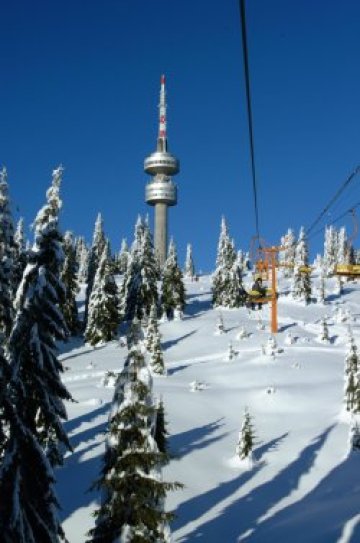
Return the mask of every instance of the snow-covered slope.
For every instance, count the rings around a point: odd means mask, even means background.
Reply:
[[[304,306],[286,296],[289,285],[285,278],[280,283],[279,314],[279,332],[276,338],[277,346],[271,355],[269,344],[269,308],[253,312],[244,308],[221,311],[226,331],[223,335],[214,335],[219,312],[211,308],[210,277],[204,276],[197,282],[186,282],[188,303],[183,320],[160,324],[162,343],[169,376],[154,378],[154,394],[163,396],[169,426],[172,461],[163,474],[166,480],[183,482],[185,488],[168,496],[167,509],[176,510],[177,518],[172,527],[175,542],[229,543],[238,541],[261,542],[303,542],[340,543],[360,541],[360,452],[348,454],[349,416],[343,411],[344,359],[346,350],[347,328],[351,324],[356,343],[360,346],[360,287],[355,283],[346,283],[344,295],[329,294],[327,305],[315,304]],[[120,372],[127,352],[117,341],[93,349],[76,340],[62,347],[61,359],[67,368],[63,378],[77,403],[68,405],[69,420],[66,425],[75,451],[67,456],[65,466],[57,472],[57,490],[62,509],[63,526],[70,543],[83,543],[94,521],[92,515],[99,496],[89,488],[99,475],[104,447],[104,433],[113,391],[111,379],[106,385],[104,378],[108,371]],[[234,454],[245,406],[252,416],[257,438],[254,465],[241,464]],[[331,341],[323,344],[318,338],[321,330],[321,319],[326,314]],[[229,341],[238,355],[228,361]],[[239,332],[245,330],[249,335],[239,340]],[[327,286],[333,289],[336,281],[330,280]]]

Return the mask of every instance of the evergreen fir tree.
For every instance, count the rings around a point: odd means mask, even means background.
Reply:
[[[330,340],[328,327],[327,322],[325,316],[321,321],[321,331],[319,336],[319,340],[325,343],[329,343]]]
[[[154,434],[154,438],[156,442],[159,452],[162,453],[168,454],[168,450],[167,437],[168,435],[166,419],[165,415],[165,411],[163,402],[161,398],[157,405],[156,410],[156,420]]]
[[[5,543],[56,543],[64,539],[64,534],[56,514],[58,504],[53,488],[55,480],[51,463],[60,464],[62,460],[60,446],[71,449],[62,421],[67,416],[63,400],[71,400],[71,396],[61,381],[60,374],[64,369],[56,356],[55,340],[65,339],[67,332],[63,317],[58,307],[64,296],[64,288],[60,280],[60,272],[63,260],[62,238],[58,228],[58,217],[61,205],[59,194],[62,170],[58,168],[53,173],[53,182],[47,193],[47,203],[39,212],[35,220],[35,241],[17,295],[15,304],[16,315],[9,342],[9,374],[7,378],[7,387],[3,391],[1,401],[5,417],[8,423],[9,434],[0,471],[0,495],[8,498],[0,500],[0,533]]]
[[[126,272],[129,258],[129,249],[127,244],[127,240],[124,238],[122,241],[120,251],[118,257],[118,271],[120,274],[124,274]]]
[[[126,339],[127,343],[127,347],[129,350],[136,347],[139,347],[140,342],[144,339],[144,336],[141,323],[139,319],[135,315],[129,326],[127,330]]]
[[[92,244],[89,255],[87,274],[87,278],[86,280],[87,284],[85,302],[84,327],[88,326],[87,325],[88,317],[89,303],[95,277],[99,264],[102,253],[103,255],[104,248],[106,244],[106,240],[103,229],[103,222],[101,214],[99,213],[96,220],[95,225]]]
[[[146,347],[147,351],[151,352],[152,350],[155,335],[158,333],[158,324],[157,307],[154,303],[151,308],[149,317],[147,325],[146,336]]]
[[[337,242],[337,246],[336,263],[341,265],[350,263],[350,257],[348,244],[347,240],[346,231],[345,227],[341,227],[338,233]]]
[[[25,238],[24,231],[24,219],[20,218],[17,224],[14,236],[14,256],[13,279],[13,291],[15,296],[18,287],[21,281],[23,273],[25,269],[27,262],[27,255]]]
[[[289,228],[285,236],[281,240],[281,244],[284,248],[279,254],[279,259],[280,263],[285,269],[284,275],[287,277],[292,276],[295,264],[295,257],[296,243],[295,236],[293,230]]]
[[[237,264],[236,259],[236,254],[232,240],[230,239],[225,219],[222,217],[221,228],[218,246],[216,264],[216,269],[213,275],[212,282],[212,299],[214,307],[238,307],[244,303],[244,291],[242,285],[242,275],[241,270]]]
[[[89,262],[89,250],[83,237],[78,237],[76,241],[76,259],[78,272],[77,273],[77,278],[79,283],[83,283],[87,281],[87,277]]]
[[[250,415],[247,409],[245,409],[244,418],[241,430],[239,434],[239,438],[238,443],[236,447],[236,452],[240,459],[240,460],[244,460],[248,458],[252,459],[252,454],[254,443],[254,432],[252,423]]]
[[[158,297],[157,284],[158,272],[155,260],[150,231],[148,225],[139,217],[135,227],[135,234],[127,267],[122,284],[120,293],[121,307],[120,313],[122,318],[129,321],[133,320],[135,315],[145,323],[149,316],[151,307],[153,303],[157,303]]]
[[[222,314],[220,312],[217,318],[215,331],[215,335],[221,335],[226,332],[225,331],[224,323]]]
[[[174,242],[172,239],[169,246],[168,256],[165,262],[163,270],[162,292],[161,299],[161,304],[162,312],[171,320],[174,316],[175,309],[182,314],[185,306],[185,289],[183,281],[182,273],[178,265],[176,247]]]
[[[191,244],[187,244],[186,260],[185,261],[184,276],[189,279],[193,280],[195,276],[195,268],[192,253],[192,246]]]
[[[338,235],[336,229],[332,226],[330,226],[325,229],[324,252],[324,267],[327,276],[332,275],[334,271],[337,260],[338,246]]]
[[[355,451],[359,451],[360,449],[360,428],[359,424],[357,420],[353,420],[351,424],[350,431],[350,445],[351,449]]]
[[[295,300],[296,299],[304,300],[307,305],[311,300],[311,281],[310,274],[302,270],[308,266],[308,247],[304,227],[300,229],[299,239],[296,246],[295,257],[295,266],[292,290],[292,294]]]
[[[117,286],[113,275],[109,252],[109,246],[107,242],[104,247],[94,281],[89,303],[88,323],[85,332],[85,340],[92,345],[96,345],[97,343],[110,341],[116,337],[119,320],[119,304]]]
[[[167,454],[159,451],[155,440],[152,436],[154,423],[156,416],[156,408],[153,402],[151,376],[147,369],[143,356],[139,350],[132,349],[126,362],[127,380],[118,381],[121,391],[115,390],[110,422],[108,445],[104,459],[104,465],[101,477],[95,486],[102,491],[103,497],[101,505],[95,514],[97,518],[96,526],[89,534],[92,542],[112,543],[117,540],[138,543],[160,543],[169,541],[166,528],[173,515],[163,510],[163,503],[167,492],[181,486],[177,483],[162,482],[161,469],[168,461]]]
[[[66,232],[64,236],[63,248],[64,252],[64,261],[61,275],[61,279],[65,288],[65,300],[61,305],[61,309],[68,329],[71,335],[76,335],[80,329],[80,325],[77,305],[76,300],[76,296],[79,290],[77,281],[78,265],[76,259],[76,253],[74,245],[73,237],[71,232]]]
[[[319,281],[318,296],[318,301],[323,304],[327,303],[326,302],[326,285],[325,280],[326,282],[325,275],[325,274],[322,270]]]
[[[0,336],[8,338],[11,330],[13,319],[13,298],[14,288],[13,279],[15,246],[14,245],[14,228],[8,193],[7,172],[5,167],[0,172]]]
[[[166,375],[166,372],[161,344],[160,331],[156,330],[153,336],[153,340],[151,348],[150,361],[150,368],[154,374],[162,375]]]

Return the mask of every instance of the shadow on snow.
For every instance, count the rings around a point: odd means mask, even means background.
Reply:
[[[253,489],[250,493],[223,509],[219,515],[206,522],[182,539],[182,541],[206,541],[206,543],[217,543],[222,540],[228,543],[235,543],[240,535],[252,530],[255,532],[244,541],[253,541],[258,524],[258,520],[271,508],[297,488],[301,477],[311,469],[318,453],[323,445],[333,426],[331,426],[316,438],[312,443],[302,450],[299,456],[271,480]],[[292,526],[286,536],[278,541],[293,541],[293,529]],[[269,538],[263,531],[264,539],[258,539],[259,542],[277,541]],[[206,509],[212,508],[215,504],[208,501]],[[309,541],[308,534],[308,529],[305,541]],[[269,442],[272,447],[275,443]],[[304,532],[302,536],[304,542]]]

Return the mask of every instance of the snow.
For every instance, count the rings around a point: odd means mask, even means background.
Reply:
[[[306,306],[287,295],[292,280],[280,277],[279,326],[275,348],[269,329],[269,307],[254,311],[246,309],[221,309],[225,331],[222,335],[214,335],[214,328],[219,312],[211,307],[211,277],[202,275],[197,283],[186,279],[187,303],[182,320],[165,322],[159,325],[168,377],[153,377],[155,395],[163,398],[170,435],[169,442],[172,459],[163,474],[164,481],[181,481],[185,488],[168,494],[166,510],[175,510],[177,517],[171,527],[174,543],[201,541],[209,543],[255,542],[355,543],[360,540],[360,485],[359,481],[360,451],[349,452],[349,432],[352,418],[344,409],[343,399],[345,355],[347,351],[349,322],[336,318],[336,307],[352,317],[351,327],[355,343],[360,346],[360,324],[355,320],[360,314],[360,284],[345,282],[343,295],[329,294],[325,305],[313,303]],[[89,489],[100,473],[106,438],[105,433],[115,383],[103,384],[107,372],[120,373],[128,352],[116,340],[92,349],[78,338],[62,346],[61,358],[67,369],[62,378],[77,403],[67,403],[69,419],[65,425],[75,452],[66,454],[65,466],[57,470],[57,488],[64,530],[70,543],[82,543],[94,522],[92,515],[100,497],[96,491]],[[246,406],[254,423],[255,445],[251,462],[240,461],[234,453]],[[317,340],[326,314],[331,341],[325,344]],[[229,364],[227,357],[230,341],[237,355]],[[314,293],[320,277],[312,277]],[[327,279],[330,290],[336,283],[336,279]],[[263,354],[270,342],[272,355]],[[241,338],[244,329],[249,335]],[[244,283],[251,283],[250,275]]]

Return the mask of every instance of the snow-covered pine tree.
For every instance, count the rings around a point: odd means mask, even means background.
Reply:
[[[236,447],[236,453],[241,460],[252,459],[252,455],[254,443],[255,436],[251,417],[247,408],[245,408],[244,418],[239,436],[238,443]]]
[[[341,265],[350,263],[350,257],[348,244],[347,240],[346,229],[345,227],[341,227],[338,233],[337,240],[337,246],[336,263]]]
[[[146,336],[146,347],[147,351],[151,352],[154,340],[155,335],[158,333],[158,322],[157,305],[153,304],[151,308],[149,318],[147,323]]]
[[[332,226],[330,226],[325,228],[324,251],[324,269],[327,276],[333,275],[335,267],[337,261],[338,245],[338,235],[336,229]]]
[[[326,317],[323,317],[321,320],[321,329],[320,333],[318,337],[321,342],[325,343],[329,343],[330,340],[328,326],[327,322]]]
[[[295,264],[292,291],[293,298],[305,301],[306,304],[310,303],[311,299],[311,282],[310,273],[305,272],[303,267],[308,267],[308,248],[305,231],[303,227],[301,227],[298,241],[296,245],[295,256]]]
[[[238,298],[239,294],[239,290],[241,283],[241,270],[234,264],[236,261],[236,254],[233,243],[229,236],[227,225],[224,217],[222,217],[220,233],[217,252],[216,264],[216,268],[212,278],[212,299],[214,307],[237,307],[241,304]]]
[[[295,262],[295,255],[296,243],[295,236],[293,231],[290,227],[285,235],[281,239],[281,244],[284,248],[279,254],[279,260],[280,264],[284,267],[284,276],[287,277],[291,276],[293,273]]]
[[[126,335],[127,348],[129,350],[136,347],[139,347],[139,344],[144,340],[144,335],[141,323],[136,314],[128,327]]]
[[[347,350],[345,358],[345,373],[344,400],[346,406],[346,410],[355,413],[360,413],[360,365],[358,351],[352,332],[351,328],[349,328]]]
[[[119,303],[117,286],[112,271],[112,264],[110,258],[108,241],[106,242],[100,260],[94,280],[89,302],[88,319],[88,323],[85,332],[85,340],[92,345],[96,345],[97,343],[110,341],[116,337],[119,320]]]
[[[26,244],[24,230],[24,219],[20,218],[17,224],[14,236],[14,256],[13,279],[13,291],[15,296],[18,287],[21,281],[23,273],[25,269],[27,262],[27,257]]]
[[[85,300],[84,327],[87,327],[88,316],[89,302],[94,281],[95,277],[103,250],[106,244],[106,240],[103,229],[103,222],[102,218],[101,213],[99,213],[96,220],[95,225],[91,249],[90,248],[89,256],[87,274],[86,280],[87,284]]]
[[[169,246],[168,255],[163,268],[163,274],[161,300],[161,305],[162,313],[166,314],[168,319],[173,319],[175,310],[182,315],[185,305],[185,289],[183,281],[182,273],[178,265],[176,246],[173,240],[171,240]]]
[[[9,543],[57,543],[65,538],[56,511],[58,504],[54,489],[55,480],[52,464],[61,464],[60,446],[71,449],[62,421],[67,416],[63,400],[71,400],[71,396],[61,381],[60,374],[63,370],[61,363],[57,360],[55,340],[64,339],[67,335],[66,325],[58,307],[64,296],[64,289],[59,277],[63,259],[62,238],[58,228],[58,217],[61,206],[59,191],[63,168],[58,168],[53,173],[52,185],[47,192],[47,203],[39,212],[35,220],[35,240],[15,301],[16,315],[9,342],[9,360],[7,386],[2,395],[1,401],[8,424],[9,432],[0,471],[0,495],[8,498],[0,500],[0,531],[3,541]]]
[[[78,267],[76,257],[76,253],[73,236],[71,232],[67,231],[64,236],[63,246],[64,256],[64,261],[61,274],[61,279],[65,288],[65,300],[61,305],[61,309],[68,329],[71,335],[76,335],[80,329],[80,325],[77,305],[76,300],[76,296],[79,290],[77,281]]]
[[[326,281],[325,274],[322,269],[321,269],[319,281],[318,292],[318,302],[322,304],[326,304]]]
[[[163,505],[167,492],[181,486],[177,483],[164,482],[161,477],[161,469],[168,461],[168,455],[158,450],[153,434],[156,412],[152,396],[152,379],[142,354],[138,349],[131,349],[126,362],[126,370],[118,384],[121,390],[115,390],[109,425],[109,435],[101,477],[94,486],[102,491],[102,502],[96,513],[96,527],[89,532],[91,542],[113,543],[115,541],[145,543],[164,543],[170,541],[167,525],[173,517],[172,513],[164,512]]]
[[[136,314],[136,317],[146,323],[153,303],[157,303],[158,297],[157,283],[158,275],[158,269],[155,259],[151,236],[148,224],[139,217],[136,224],[135,229],[134,241],[132,245],[127,267],[122,284],[120,294],[120,299],[121,307],[120,311],[122,319],[131,321]]]
[[[166,375],[166,371],[164,361],[163,353],[161,345],[161,337],[158,328],[153,335],[153,340],[151,348],[150,359],[150,366],[151,370],[154,374],[161,375]]]
[[[54,473],[51,464],[37,438],[24,419],[24,406],[18,404],[18,396],[15,401],[17,405],[13,405],[9,398],[4,399],[5,408],[9,431],[9,437],[6,446],[3,460],[0,465],[0,494],[7,499],[0,499],[0,528],[1,538],[4,543],[58,543],[65,540],[65,535],[56,511],[59,506],[56,495],[54,491],[55,481]]]
[[[52,184],[47,192],[47,202],[38,213],[34,222],[35,238],[33,247],[29,254],[29,260],[19,286],[15,303],[16,314],[9,342],[10,365],[13,369],[10,384],[11,392],[17,399],[17,409],[21,410],[23,422],[40,441],[51,457],[54,464],[60,464],[62,460],[60,445],[71,448],[61,421],[67,417],[63,400],[71,400],[71,395],[61,381],[62,365],[57,358],[55,340],[63,340],[69,335],[64,318],[59,308],[64,302],[65,290],[60,278],[64,257],[62,246],[62,238],[58,225],[60,208],[62,204],[59,193],[63,169],[59,167],[53,171]]]
[[[349,434],[349,438],[351,450],[355,451],[359,451],[360,449],[360,427],[359,422],[355,419],[351,422]]]
[[[156,411],[156,419],[154,431],[154,438],[156,442],[159,451],[162,453],[168,454],[168,450],[167,437],[168,435],[166,418],[165,414],[165,410],[162,398],[157,402]]]
[[[77,268],[78,266],[77,278],[79,283],[83,283],[87,281],[87,277],[89,262],[89,250],[87,246],[84,238],[80,236],[76,240],[75,246],[76,254]]]
[[[192,253],[192,246],[189,242],[187,245],[186,257],[184,271],[184,277],[189,278],[187,279],[193,280],[195,276],[195,268]]]
[[[226,332],[225,331],[224,323],[222,314],[220,313],[219,313],[217,318],[215,330],[215,335],[221,335]]]
[[[118,272],[123,275],[126,271],[128,263],[129,257],[129,250],[128,246],[127,241],[124,237],[121,243],[120,253],[119,251],[118,260]]]
[[[7,172],[5,167],[0,170],[0,334],[7,339],[10,333],[13,321],[13,300],[14,290],[13,277],[15,249],[14,242],[14,228],[8,193]]]

